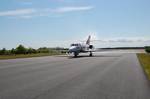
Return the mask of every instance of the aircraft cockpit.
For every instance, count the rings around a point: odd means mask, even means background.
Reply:
[[[78,44],[71,44],[71,46],[81,46]]]

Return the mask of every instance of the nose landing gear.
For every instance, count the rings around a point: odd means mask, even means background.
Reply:
[[[78,55],[78,53],[76,52],[74,52],[74,57],[77,57]]]
[[[93,55],[91,51],[90,52],[89,56],[92,57]]]

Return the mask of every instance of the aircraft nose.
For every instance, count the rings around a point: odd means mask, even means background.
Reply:
[[[76,47],[75,46],[71,46],[73,47],[70,47],[68,53],[71,53],[76,51]]]

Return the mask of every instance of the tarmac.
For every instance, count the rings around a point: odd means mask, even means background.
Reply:
[[[59,56],[52,56],[33,58],[14,59],[6,60],[0,60],[0,99],[150,99],[150,83],[147,79],[145,74],[139,62],[135,53],[141,52],[142,51],[126,50],[127,51],[121,50],[112,51],[100,52],[95,52],[93,57],[89,57],[88,54],[81,54],[78,58],[69,57],[65,55]]]

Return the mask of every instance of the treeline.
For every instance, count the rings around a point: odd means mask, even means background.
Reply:
[[[110,48],[112,47],[108,48],[99,48],[102,49],[144,49],[144,47],[116,47]]]
[[[15,48],[10,49],[12,50],[7,50],[6,48],[0,49],[0,55],[10,55],[25,54],[29,54],[44,53],[49,53],[54,54],[61,53],[59,54],[64,53],[68,50],[65,48],[56,47],[58,48],[52,48],[42,47],[37,49],[31,48],[27,48],[22,45],[20,45]]]
[[[146,52],[149,53],[150,53],[150,46],[146,46],[145,49]]]

